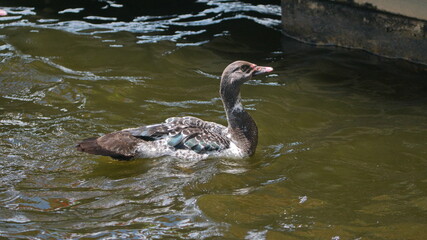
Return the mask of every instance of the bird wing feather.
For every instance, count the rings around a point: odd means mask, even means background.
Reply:
[[[186,128],[178,133],[170,137],[167,143],[171,146],[177,149],[185,149],[192,150],[198,153],[202,154],[211,151],[218,151],[223,150],[229,147],[230,143],[228,139],[223,136],[219,134],[206,129],[198,128]]]
[[[177,149],[185,149],[192,150],[198,153],[204,153],[210,151],[217,151],[229,148],[230,142],[224,135],[226,128],[225,126],[212,122],[204,121],[195,117],[172,117],[165,120],[164,123],[144,126],[137,128],[128,129],[122,130],[133,136],[147,141],[152,141],[160,139],[167,139],[168,145]]]

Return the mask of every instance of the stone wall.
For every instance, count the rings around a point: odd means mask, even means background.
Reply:
[[[418,3],[424,1],[413,1],[412,8],[399,8],[400,2],[405,2],[406,6],[412,2],[410,0],[397,2],[393,0],[384,1],[380,0],[373,0],[369,1],[363,0],[282,0],[282,18],[284,33],[292,37],[305,42],[318,45],[333,45],[345,47],[363,49],[379,55],[395,58],[401,58],[420,63],[427,64],[427,40],[426,36],[427,30],[427,15],[427,3]]]

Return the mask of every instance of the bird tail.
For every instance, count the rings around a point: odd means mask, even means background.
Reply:
[[[129,156],[108,150],[100,146],[97,141],[98,138],[94,137],[85,139],[84,140],[77,144],[76,148],[78,151],[96,155],[108,156],[118,160],[128,160],[132,159],[132,156]]]
[[[78,143],[76,147],[78,151],[84,152],[92,154],[99,154],[100,147],[97,143],[96,140],[98,139],[95,137],[91,137],[93,138],[89,138],[85,139],[79,143]]]

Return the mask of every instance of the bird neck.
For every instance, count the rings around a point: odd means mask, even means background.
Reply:
[[[249,114],[245,110],[241,102],[240,91],[240,85],[235,86],[231,86],[225,87],[221,85],[221,89],[220,92],[227,118],[228,124],[228,129],[232,139],[238,147],[244,150],[248,155],[252,155],[255,151],[257,145],[258,139],[258,132],[257,127],[255,122]]]

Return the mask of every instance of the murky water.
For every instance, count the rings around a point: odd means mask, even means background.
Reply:
[[[280,8],[278,2],[203,1],[117,1],[27,1],[0,1],[9,15],[0,19],[0,236],[7,238],[52,239],[297,239],[427,239],[427,68],[399,61],[380,58],[361,51],[308,46],[283,37],[280,32]],[[76,152],[73,146],[81,139],[124,128],[163,121],[166,117],[190,115],[225,124],[225,119],[218,91],[220,73],[227,64],[239,58],[274,67],[276,72],[256,78],[242,88],[244,103],[256,121],[260,131],[259,147],[255,156],[244,160],[214,159],[198,162],[188,162],[169,158],[145,159],[123,162]]]

